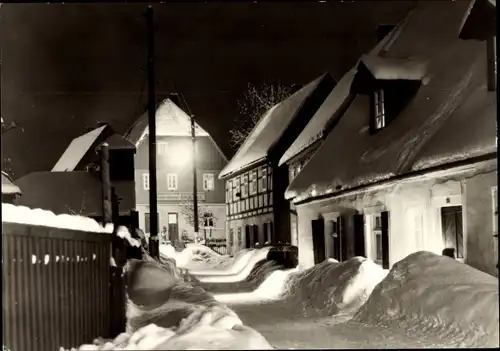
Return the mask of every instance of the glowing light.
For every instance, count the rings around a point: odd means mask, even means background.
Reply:
[[[185,144],[184,145],[180,145],[173,148],[172,149],[170,154],[169,155],[169,159],[170,163],[174,166],[181,167],[186,165],[192,161],[192,151],[189,145]]]

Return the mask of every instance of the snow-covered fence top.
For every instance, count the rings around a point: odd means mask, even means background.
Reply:
[[[33,209],[23,206],[17,206],[10,204],[2,203],[2,222],[23,224],[41,226],[88,232],[103,233],[113,233],[113,224],[108,224],[104,227],[96,221],[94,219],[82,216],[65,214],[56,215],[53,212],[41,209]]]

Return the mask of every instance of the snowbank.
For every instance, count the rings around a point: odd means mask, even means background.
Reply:
[[[237,304],[242,303],[246,304],[249,303],[273,301],[280,300],[285,293],[286,285],[292,274],[299,270],[295,267],[294,269],[274,271],[259,285],[257,289],[251,292],[220,294],[215,294],[214,296],[217,301],[225,303]]]
[[[285,269],[283,265],[278,262],[270,260],[261,260],[253,268],[250,274],[244,279],[240,281],[227,283],[200,282],[199,285],[208,292],[215,294],[224,294],[228,293],[232,294],[250,292],[255,291],[273,272]],[[196,279],[200,279],[199,275]]]
[[[453,347],[499,347],[499,312],[498,279],[450,258],[427,252],[417,252],[396,263],[387,276],[375,289],[365,305],[360,308],[353,321],[393,328],[403,328],[408,335],[420,337],[436,333],[439,339]]]
[[[185,249],[180,252],[176,251],[174,247],[170,244],[164,245],[160,245],[160,253],[166,257],[173,258],[176,262],[178,267],[188,269],[199,269],[203,267],[213,268],[218,267],[225,267],[231,260],[230,256],[225,255],[221,255],[209,248],[203,245],[194,243],[187,244]]]
[[[212,296],[201,289],[190,285],[183,282],[170,272],[173,267],[169,265],[165,266],[153,261],[146,261],[132,260],[128,263],[125,277],[127,284],[128,303],[127,310],[127,332],[122,334],[113,340],[96,340],[93,345],[83,345],[79,350],[130,350],[139,349],[143,350],[192,349],[272,349],[262,335],[250,328],[243,326],[238,316],[230,309],[214,300]]]
[[[227,261],[227,264],[223,267],[211,268],[196,270],[191,270],[191,273],[195,275],[227,275],[236,274],[242,270],[248,263],[251,257],[256,251],[252,249],[245,249],[238,252],[231,260]]]
[[[225,275],[197,276],[198,280],[203,283],[229,283],[240,282],[244,280],[249,277],[254,268],[260,261],[267,260],[267,256],[270,249],[270,247],[267,247],[259,249],[255,249],[254,252],[249,259],[247,263],[242,270],[237,273],[233,274]]]
[[[17,206],[10,204],[2,203],[2,222],[24,224],[58,228],[89,232],[106,233],[112,233],[114,228],[112,224],[108,224],[104,227],[93,219],[82,216],[65,214],[55,215],[53,212],[41,209],[33,209],[23,206]]]
[[[292,274],[285,285],[283,296],[293,308],[300,308],[303,315],[308,316],[331,316],[339,313],[348,314],[353,314],[364,304],[377,284],[386,276],[387,272],[372,261],[361,257],[355,257],[347,261],[339,263],[334,260],[327,260],[309,269]]]

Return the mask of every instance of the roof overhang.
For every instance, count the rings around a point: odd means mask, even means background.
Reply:
[[[479,40],[483,41],[496,35],[497,24],[496,23],[496,0],[472,0],[460,28],[459,38],[465,40]]]
[[[4,172],[2,171],[1,175],[2,179],[2,194],[20,194],[22,193],[20,189],[17,185],[15,185],[11,178]]]

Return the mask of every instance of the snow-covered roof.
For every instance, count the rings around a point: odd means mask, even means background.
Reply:
[[[368,133],[370,97],[363,95],[358,95],[318,150],[288,187],[284,197],[301,201],[316,196],[333,193],[406,173],[432,159],[448,162],[450,154],[462,152],[466,158],[472,154],[469,148],[476,148],[472,155],[488,154],[492,148],[496,128],[487,129],[479,124],[493,125],[497,116],[490,113],[491,96],[486,93],[486,73],[485,47],[482,42],[460,40],[457,35],[457,29],[468,6],[467,2],[420,2],[408,18],[406,26],[399,36],[385,51],[384,57],[423,57],[429,62],[426,75],[422,80],[422,86],[410,103],[391,124],[374,135]],[[468,124],[473,124],[467,111],[483,112],[480,123],[472,128],[475,132],[467,135]],[[462,127],[461,139],[449,128],[454,125]],[[441,20],[428,22],[430,16]]]
[[[338,83],[298,137],[280,159],[279,165],[284,164],[320,139],[326,136],[325,133],[330,125],[341,116],[338,115],[339,110],[343,108],[351,96],[351,88],[357,69],[358,64],[362,60],[358,60],[355,66],[344,75]],[[386,48],[400,34],[407,21],[403,20],[382,40],[368,53],[371,55],[376,55]]]
[[[372,54],[362,56],[361,61],[373,76],[376,80],[421,80],[425,74],[427,62],[416,59],[408,59],[380,57],[379,55]]]
[[[72,171],[76,168],[78,164],[90,149],[99,137],[106,127],[106,124],[100,127],[95,129],[72,140],[68,147],[52,169],[53,172],[59,172]]]
[[[223,178],[248,166],[264,159],[268,156],[268,152],[276,145],[297,115],[307,98],[312,95],[320,83],[329,74],[324,74],[299,90],[283,101],[275,105],[265,113],[244,142],[229,163],[220,173],[219,178]]]
[[[461,39],[470,39],[478,35],[482,37],[489,32],[491,33],[495,32],[496,26],[496,0],[471,0],[468,10],[463,18],[462,23],[459,30]]]
[[[156,111],[156,136],[191,136],[191,123],[190,116],[174,103],[169,98],[160,103]],[[133,125],[125,135],[126,139],[133,143],[137,147],[140,143],[149,133],[149,127],[148,112],[145,112]],[[209,136],[209,134],[195,122],[195,136]]]
[[[16,185],[14,183],[7,174],[2,171],[1,173],[2,183],[2,194],[21,194],[21,192],[20,188]]]
[[[31,208],[40,208],[54,212],[56,214],[69,213],[70,209],[78,213],[82,210],[82,215],[89,216],[100,216],[102,213],[102,188],[100,180],[90,173],[83,171],[74,171],[72,172],[37,172],[31,173],[17,180],[17,182],[23,190],[23,195],[19,201],[19,205]],[[121,199],[119,205],[121,213],[128,214],[131,209],[135,208],[135,199],[125,196],[120,186],[115,184],[116,192]]]
[[[166,99],[159,104],[156,111],[156,136],[191,136],[191,117],[179,107],[170,99]],[[137,147],[143,142],[149,133],[149,118],[147,110],[141,117],[140,116],[125,135],[125,138]],[[204,130],[196,121],[195,124],[195,137],[208,137],[225,161],[227,161],[227,157],[209,133]]]
[[[109,149],[135,149],[135,146],[119,134],[115,133],[109,125],[105,124],[95,129],[72,140],[68,147],[52,169],[53,172],[60,172],[75,171],[82,159],[87,155],[89,151],[96,147],[98,142],[105,141],[109,144]]]

